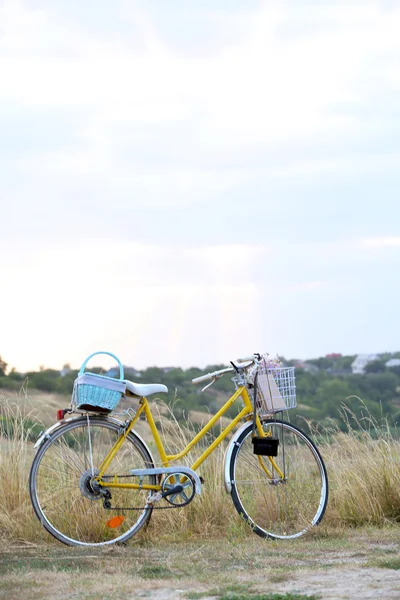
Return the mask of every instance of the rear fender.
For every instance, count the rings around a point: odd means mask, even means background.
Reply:
[[[37,440],[34,445],[34,449],[36,449],[40,448],[40,447],[44,441],[48,439],[54,431],[55,431],[67,422],[73,420],[71,419],[64,419],[55,423],[46,430],[40,434],[39,438]]]

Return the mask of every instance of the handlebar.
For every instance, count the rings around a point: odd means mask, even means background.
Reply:
[[[233,362],[231,367],[227,367],[201,376],[196,378],[192,379],[192,383],[195,384],[210,380],[215,380],[227,373],[231,373],[235,371],[245,369],[255,363],[257,365],[261,359],[261,355],[256,353],[248,357],[240,358],[236,361],[240,367],[236,367]],[[206,386],[205,389],[210,386]]]
[[[233,367],[228,367],[223,369],[212,372],[209,373],[196,378],[192,379],[192,383],[196,384],[202,382],[213,379],[215,377],[221,376],[226,373],[234,371]]]

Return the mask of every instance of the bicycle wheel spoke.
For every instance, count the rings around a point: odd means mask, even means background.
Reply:
[[[62,445],[55,444],[51,449],[53,453],[59,457],[60,464],[68,462],[70,468],[75,470],[76,473],[80,475],[82,472],[84,465],[80,461],[78,456],[72,453],[67,445],[63,444],[63,447],[59,447]]]

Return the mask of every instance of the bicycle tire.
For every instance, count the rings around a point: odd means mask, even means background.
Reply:
[[[253,424],[249,423],[237,440],[231,456],[229,471],[231,483],[231,495],[235,508],[258,536],[279,539],[288,539],[300,537],[319,524],[324,515],[328,499],[328,480],[325,466],[319,451],[309,437],[298,428],[284,421],[263,420],[263,430],[279,440],[277,457],[258,456],[253,453]],[[274,468],[271,458],[284,475],[284,481]],[[272,479],[265,472],[263,467],[267,468]]]
[[[79,417],[68,422],[56,429],[40,446],[33,461],[30,472],[29,487],[32,504],[38,518],[47,531],[62,543],[74,546],[102,546],[125,542],[134,535],[149,521],[152,511],[151,507],[140,510],[114,510],[106,509],[103,504],[104,496],[94,491],[88,483],[92,472],[92,468],[96,469],[114,444],[120,432],[120,425],[104,417],[98,416],[90,416],[89,423],[87,417]],[[108,469],[107,476],[129,474],[131,468],[154,468],[154,461],[146,446],[134,432],[130,432]],[[144,507],[150,491],[111,488],[111,505],[121,508]],[[157,479],[155,475],[143,477],[143,483],[157,485]],[[111,521],[115,515],[122,518]]]

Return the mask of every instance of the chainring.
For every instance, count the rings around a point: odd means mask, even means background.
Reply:
[[[183,490],[179,492],[164,496],[164,499],[170,504],[175,507],[183,507],[190,503],[193,499],[196,493],[195,484],[195,480],[186,473],[174,473],[166,476],[162,483],[162,492],[164,493],[169,491],[178,485],[182,485]]]

